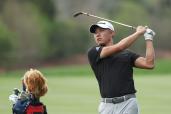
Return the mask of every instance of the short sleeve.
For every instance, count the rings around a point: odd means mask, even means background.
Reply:
[[[100,54],[102,50],[103,47],[99,46],[97,46],[90,48],[88,51],[88,59],[90,64],[92,65],[96,63],[100,60]]]
[[[133,66],[135,66],[135,63],[136,59],[140,57],[140,55],[135,53],[131,51],[129,51],[130,56],[131,60],[132,67]]]

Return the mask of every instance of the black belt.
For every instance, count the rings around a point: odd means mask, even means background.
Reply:
[[[136,98],[136,95],[134,94],[130,94],[123,96],[119,97],[109,98],[102,98],[102,102],[107,103],[111,103],[115,104],[123,102],[131,98]]]

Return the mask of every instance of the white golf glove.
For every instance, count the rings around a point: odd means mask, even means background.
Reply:
[[[19,97],[17,95],[13,94],[12,93],[9,97],[9,100],[12,101],[12,102],[14,105],[17,101]]]
[[[15,104],[19,98],[19,94],[21,93],[19,89],[15,88],[13,90],[13,95],[12,93],[9,97],[9,100],[13,102],[13,104]]]
[[[152,30],[148,28],[147,27],[145,34],[144,32],[144,36],[145,40],[151,40],[152,42],[154,35],[155,37],[155,32]]]

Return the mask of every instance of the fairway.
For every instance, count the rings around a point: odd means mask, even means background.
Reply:
[[[50,114],[97,114],[97,109],[99,102],[99,97],[100,99],[97,82],[93,76],[85,75],[86,76],[81,76],[71,77],[67,76],[61,77],[49,76],[48,78],[48,82],[49,90],[47,95],[41,99],[47,106],[48,112]],[[141,76],[139,75],[135,77],[135,84],[138,92],[137,93],[139,103],[141,110],[141,114],[169,114],[171,111],[171,92],[170,90],[171,86],[170,79],[171,81],[171,76],[167,75],[155,76],[149,75]],[[9,94],[11,94],[11,90],[15,87],[21,88],[20,85],[20,78],[22,77],[0,77],[0,82],[1,84],[0,89],[1,93],[0,98],[0,114],[11,114],[11,103],[8,99]]]

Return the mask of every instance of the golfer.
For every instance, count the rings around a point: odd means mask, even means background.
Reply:
[[[152,30],[146,27],[140,26],[137,27],[135,32],[127,37],[122,39],[121,41],[117,43],[113,43],[113,38],[116,34],[114,28],[112,24],[106,21],[100,21],[90,27],[90,32],[94,34],[94,38],[97,45],[89,49],[88,54],[88,56],[89,62],[98,82],[101,96],[101,101],[98,110],[100,114],[139,114],[139,108],[137,103],[136,94],[135,96],[136,90],[134,85],[133,74],[133,67],[135,67],[145,69],[153,69],[154,67],[154,59],[155,57],[153,45],[153,38],[155,34]],[[137,54],[127,49],[128,48],[142,35],[144,35],[146,44],[146,56],[144,57]]]

